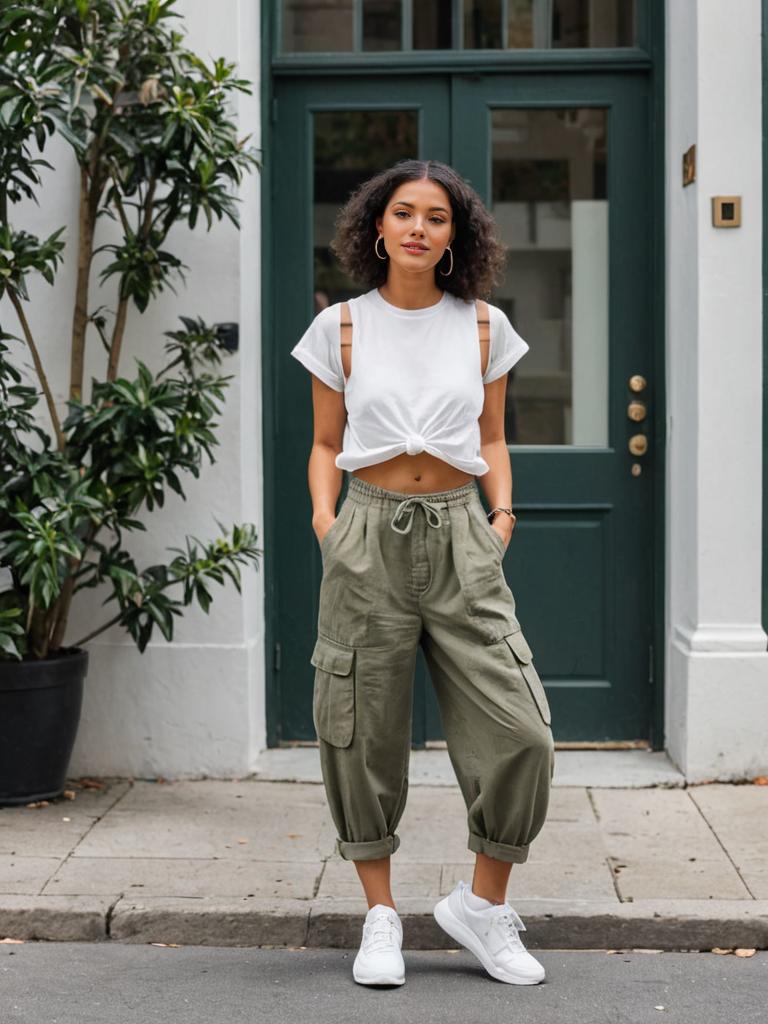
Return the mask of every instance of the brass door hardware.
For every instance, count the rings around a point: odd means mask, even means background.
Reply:
[[[642,434],[636,434],[629,438],[628,447],[631,454],[638,456],[645,454],[648,447],[648,440],[646,435]]]
[[[646,379],[642,375],[636,374],[631,376],[628,382],[629,389],[635,392],[639,392],[645,389],[647,385]]]
[[[628,419],[639,422],[645,419],[647,414],[647,408],[644,402],[634,400],[629,403],[627,410]]]

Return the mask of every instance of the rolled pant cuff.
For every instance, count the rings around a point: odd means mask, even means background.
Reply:
[[[337,838],[336,843],[337,849],[341,857],[346,860],[371,860],[389,856],[397,850],[400,844],[400,837],[395,834],[377,840],[362,842],[348,842]]]
[[[468,847],[472,852],[481,853],[499,860],[514,863],[524,863],[528,858],[530,845],[514,846],[493,841],[470,832],[468,840]]]

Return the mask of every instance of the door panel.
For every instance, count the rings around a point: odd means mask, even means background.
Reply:
[[[318,545],[310,525],[312,510],[306,471],[312,440],[311,380],[307,371],[288,355],[291,348],[320,308],[360,293],[361,288],[347,278],[328,248],[338,211],[356,185],[401,158],[449,159],[449,84],[447,80],[400,79],[383,89],[379,79],[321,82],[305,79],[277,84],[276,167],[273,203],[275,229],[274,258],[276,336],[279,340],[275,394],[277,452],[280,469],[274,486],[280,571],[275,581],[276,620],[280,637],[280,671],[275,690],[279,702],[273,722],[282,741],[315,739],[312,717],[313,672],[308,663],[315,637],[322,566]],[[419,650],[414,689],[413,743],[422,746],[427,735],[440,735],[439,715],[423,657]],[[338,507],[346,494],[347,479],[345,475]]]
[[[519,519],[504,565],[550,701],[557,740],[644,740],[649,736],[651,711],[650,662],[652,507],[651,449],[635,457],[628,448],[631,437],[648,431],[649,409],[641,422],[630,419],[630,401],[649,403],[651,387],[637,394],[628,385],[633,374],[652,381],[649,309],[649,164],[645,77],[641,75],[460,76],[453,85],[453,166],[475,186],[494,215],[508,253],[506,277],[494,297],[532,348],[508,380],[507,433],[513,469],[513,504]]]

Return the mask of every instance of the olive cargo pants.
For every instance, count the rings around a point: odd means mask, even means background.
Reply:
[[[436,694],[448,751],[468,812],[468,849],[508,862],[523,862],[546,817],[555,760],[549,705],[515,612],[515,600],[502,572],[503,540],[489,524],[474,480],[451,490],[415,495],[387,491],[350,474],[348,490],[336,519],[320,542],[323,576],[320,589],[317,637],[310,663],[315,667],[313,710],[327,800],[338,833],[337,850],[347,860],[375,859],[392,854],[401,844],[396,831],[406,803],[411,735],[413,681],[417,651],[421,645]]]

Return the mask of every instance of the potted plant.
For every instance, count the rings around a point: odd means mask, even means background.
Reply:
[[[167,563],[140,566],[130,549],[131,534],[147,529],[141,515],[163,506],[168,488],[185,499],[181,475],[199,476],[204,455],[214,463],[216,419],[230,377],[218,373],[226,348],[222,331],[198,318],[181,316],[182,328],[165,332],[164,365],[156,374],[140,360],[132,374],[120,377],[119,365],[129,310],[141,312],[186,268],[167,246],[169,230],[181,220],[194,229],[200,214],[239,223],[231,189],[258,160],[238,137],[228,114],[229,94],[251,89],[222,58],[208,64],[186,48],[173,24],[175,0],[39,0],[4,8],[0,16],[0,264],[0,616],[0,803],[17,803],[61,794],[79,720],[89,641],[111,626],[122,625],[143,652],[155,629],[170,641],[175,617],[195,601],[207,612],[211,602],[210,583],[231,580],[240,591],[240,565],[259,559],[253,524],[234,525],[209,543],[188,538]],[[51,285],[64,255],[63,227],[43,240],[10,223],[12,205],[35,196],[48,161],[32,154],[33,142],[41,153],[52,134],[59,133],[73,149],[80,171],[77,271],[70,343],[70,380],[66,411],[57,408],[41,347],[30,325],[28,280],[38,273]],[[84,635],[65,641],[71,605],[79,590],[104,586],[112,611]],[[87,337],[103,347],[104,373],[83,396],[84,356]],[[114,282],[114,309],[92,308],[90,288],[98,257],[101,283]],[[108,241],[95,245],[101,218],[112,221]]]

